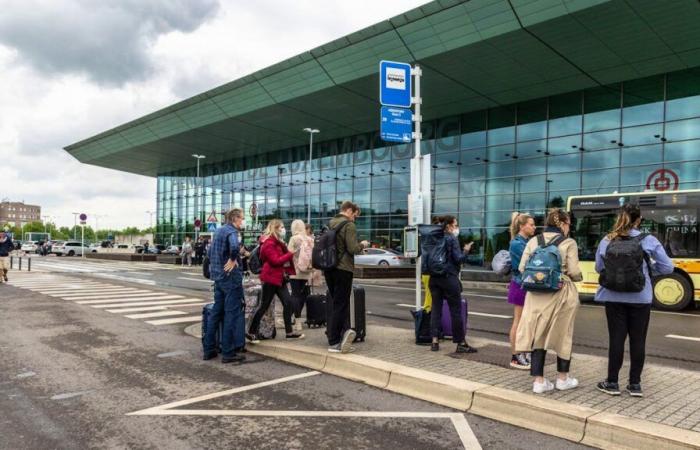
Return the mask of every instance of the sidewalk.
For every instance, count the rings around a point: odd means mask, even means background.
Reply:
[[[528,373],[507,368],[509,350],[506,343],[469,337],[470,345],[479,348],[481,354],[497,355],[487,359],[494,364],[473,361],[473,355],[458,356],[453,354],[454,346],[451,342],[442,342],[440,352],[431,352],[428,347],[415,345],[412,331],[390,327],[369,325],[366,343],[356,343],[357,352],[350,355],[328,355],[324,329],[305,329],[306,339],[291,344],[281,339],[248,346],[251,351],[371,384],[506,422],[598,447],[613,448],[700,448],[700,373],[650,364],[645,367],[643,377],[644,399],[633,398],[625,394],[618,397],[609,396],[596,390],[594,385],[606,375],[606,358],[575,354],[572,359],[572,375],[579,379],[580,387],[569,391],[558,391],[536,396],[531,393],[531,380]],[[412,387],[391,388],[392,375],[405,374],[418,368]],[[545,374],[552,380],[556,372],[555,358],[548,356]],[[192,335],[200,334],[196,324],[186,330]],[[621,384],[629,368],[626,364],[621,371]],[[465,403],[458,397],[465,392],[471,392]],[[449,385],[457,389],[450,394]],[[443,394],[431,395],[441,389]],[[386,383],[381,373],[386,372]]]

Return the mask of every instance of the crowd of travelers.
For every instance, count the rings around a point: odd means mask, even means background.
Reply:
[[[289,238],[284,223],[277,219],[270,221],[252,251],[243,246],[244,211],[235,207],[226,214],[226,224],[216,231],[206,252],[211,279],[214,283],[214,305],[203,342],[204,359],[213,359],[220,351],[223,363],[244,361],[245,345],[259,343],[261,321],[276,298],[281,304],[286,340],[302,340],[301,315],[310,295],[310,287],[318,284],[321,275],[325,279],[328,299],[327,336],[329,352],[348,353],[357,334],[348,321],[353,284],[354,258],[370,245],[368,241],[358,241],[355,220],[362,213],[356,204],[346,201],[317,237],[309,225],[300,220],[293,220]],[[513,213],[510,226],[511,242],[505,255],[511,279],[506,300],[514,309],[509,334],[511,368],[531,371],[534,393],[574,389],[580,382],[570,375],[574,328],[580,298],[575,283],[583,280],[576,241],[570,237],[571,217],[564,211],[555,207],[548,212],[542,232],[537,233],[534,216],[526,213]],[[674,267],[660,242],[652,235],[639,231],[642,219],[639,207],[628,203],[620,209],[614,226],[597,248],[595,269],[600,275],[600,284],[594,301],[604,303],[609,337],[608,373],[596,388],[610,395],[620,395],[619,374],[623,361],[625,342],[629,336],[631,366],[626,391],[633,396],[642,396],[641,375],[645,358],[645,344],[653,295],[651,277],[671,273]],[[431,317],[426,325],[426,343],[432,351],[439,351],[441,339],[448,335],[456,345],[455,353],[467,354],[478,352],[466,341],[467,313],[459,274],[473,243],[460,245],[458,219],[448,215],[434,218],[421,245],[423,281],[426,288],[426,307]],[[255,264],[260,266],[260,291],[257,309],[247,321],[244,317],[244,273]],[[544,376],[547,351],[556,353],[556,376],[554,383]],[[330,258],[328,267],[315,261],[319,258]],[[329,252],[318,246],[332,242]],[[183,246],[183,254],[188,243],[199,254],[188,238]],[[2,259],[2,238],[0,234],[0,263]],[[220,321],[223,325],[218,337]]]

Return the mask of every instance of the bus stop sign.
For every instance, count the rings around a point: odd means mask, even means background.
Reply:
[[[389,106],[406,108],[410,108],[412,103],[411,100],[411,65],[406,63],[387,61],[380,61],[380,103],[385,106]]]

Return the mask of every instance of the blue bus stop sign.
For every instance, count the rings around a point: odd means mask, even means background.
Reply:
[[[410,143],[412,140],[412,111],[409,109],[381,106],[381,116],[380,131],[381,139],[385,141],[403,143]]]
[[[390,61],[380,61],[380,104],[387,106],[402,107],[409,108],[411,105],[411,68],[410,64]]]

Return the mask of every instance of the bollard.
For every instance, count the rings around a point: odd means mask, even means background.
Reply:
[[[13,269],[13,261],[14,263],[13,258],[15,257],[11,256],[10,257],[10,269]]]
[[[21,271],[22,269],[22,257],[19,257],[19,269],[17,270]]]
[[[31,270],[31,258],[29,258],[27,264],[27,271],[30,272]]]

